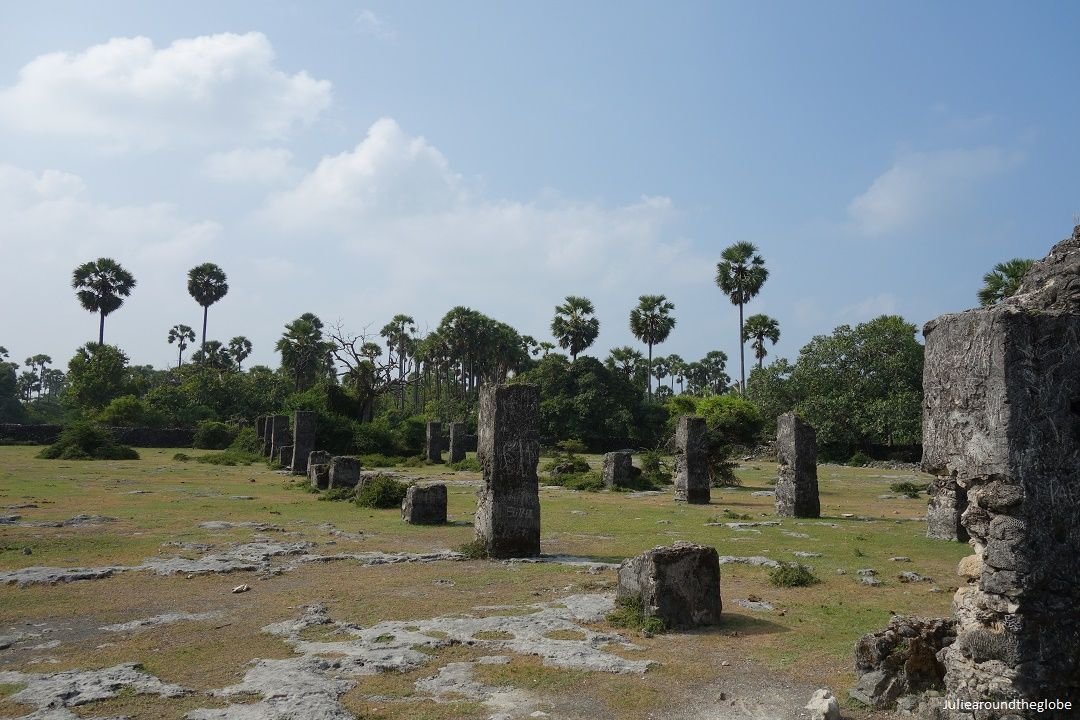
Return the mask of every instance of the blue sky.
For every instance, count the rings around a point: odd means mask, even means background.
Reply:
[[[231,293],[209,312],[212,339],[245,334],[256,344],[253,361],[276,365],[272,347],[284,324],[307,310],[355,332],[374,332],[394,314],[406,311],[430,329],[452,305],[466,304],[546,340],[553,308],[567,294],[586,295],[596,302],[602,332],[590,355],[633,341],[626,320],[639,294],[664,293],[676,304],[677,327],[657,352],[695,360],[714,348],[728,352],[737,371],[737,314],[711,280],[722,248],[741,239],[757,243],[772,274],[762,293],[746,309],[778,318],[783,338],[770,354],[792,358],[810,337],[890,311],[916,323],[973,306],[983,272],[1011,256],[1039,257],[1069,232],[1080,209],[1080,96],[1072,87],[1080,53],[1074,34],[1080,11],[1066,4],[952,3],[282,3],[6,3],[0,17],[0,272],[6,305],[26,308],[0,317],[0,341],[16,359],[47,351],[61,368],[78,345],[95,337],[96,320],[79,307],[68,285],[71,268],[84,260],[110,255],[133,271],[140,284],[125,306],[106,319],[106,340],[121,345],[136,362],[164,366],[176,360],[164,337],[173,323],[199,324],[199,310],[183,287],[187,268],[216,261],[229,273]]]

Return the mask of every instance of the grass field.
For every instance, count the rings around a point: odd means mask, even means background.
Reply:
[[[612,648],[611,653],[659,663],[642,676],[548,668],[529,655],[514,655],[504,664],[477,665],[476,677],[485,685],[528,692],[555,716],[572,716],[573,699],[591,698],[581,717],[662,718],[673,697],[693,694],[696,687],[714,687],[732,667],[749,667],[801,686],[828,686],[841,698],[853,684],[852,647],[859,635],[886,625],[890,614],[948,615],[957,565],[968,546],[925,538],[925,497],[882,499],[893,482],[929,480],[905,470],[819,466],[822,521],[785,519],[781,525],[737,530],[708,522],[774,520],[772,498],[751,493],[770,489],[775,463],[745,462],[737,471],[743,487],[715,490],[709,506],[675,505],[668,491],[656,496],[541,488],[543,553],[615,563],[654,546],[685,540],[715,546],[721,555],[766,557],[809,564],[821,582],[805,588],[773,588],[766,568],[731,564],[722,568],[724,624],[714,629],[646,637],[623,631],[638,649]],[[501,606],[503,614],[530,613],[529,605],[581,593],[608,593],[615,587],[615,570],[554,563],[451,561],[370,566],[344,561],[301,564],[285,572],[158,576],[146,570],[57,585],[0,586],[0,635],[29,636],[0,651],[0,672],[52,673],[135,662],[163,681],[196,690],[193,696],[166,698],[125,692],[72,709],[80,716],[181,717],[196,708],[223,707],[226,701],[209,692],[241,681],[252,660],[295,656],[295,648],[261,628],[296,618],[302,606],[321,602],[335,620],[366,628],[380,622],[477,615],[480,606]],[[398,510],[365,510],[347,502],[324,502],[285,476],[259,465],[228,467],[173,461],[174,450],[145,449],[135,461],[81,462],[38,460],[33,447],[0,447],[0,518],[0,572],[35,566],[66,567],[135,566],[149,558],[198,556],[253,539],[311,543],[309,554],[426,552],[459,547],[473,538],[472,517],[480,475],[430,466],[404,472],[449,482],[449,524],[435,528],[402,524]],[[360,718],[489,717],[492,707],[465,695],[438,704],[424,699],[414,683],[445,665],[492,654],[489,647],[454,644],[430,650],[431,666],[359,677],[340,703]],[[216,614],[212,617],[128,632],[102,631],[104,626],[176,612]],[[12,701],[21,685],[0,683],[0,717],[20,717],[34,708]],[[773,611],[747,611],[733,601],[755,596],[774,605]],[[876,568],[881,587],[860,585],[855,570]],[[902,584],[896,575],[912,569],[934,581]],[[79,515],[105,516],[80,523],[54,526]],[[848,715],[870,718],[869,712],[848,706]],[[820,553],[819,557],[796,559],[795,551]],[[224,521],[234,526],[199,527],[207,521]],[[620,632],[595,622],[592,631]],[[239,584],[249,584],[250,592],[232,593]],[[266,523],[261,529],[236,523]],[[254,701],[237,695],[227,702]]]

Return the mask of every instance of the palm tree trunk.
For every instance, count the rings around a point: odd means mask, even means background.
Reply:
[[[202,330],[202,342],[201,347],[203,351],[205,357],[206,350],[206,336],[207,322],[208,304],[204,308],[204,314]]]
[[[105,312],[99,312],[100,317],[99,326],[99,345],[103,345],[103,336],[105,316]]]
[[[651,388],[652,374],[652,343],[648,343],[648,360],[647,385],[648,397],[651,402],[652,399],[652,392]]]
[[[745,395],[745,352],[743,336],[743,303],[739,302],[739,327],[740,349],[740,393]]]
[[[182,346],[179,350],[178,357],[178,368],[182,366],[182,353],[183,351]]]

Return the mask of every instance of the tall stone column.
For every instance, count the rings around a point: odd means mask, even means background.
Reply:
[[[675,473],[674,484],[676,501],[683,501],[693,504],[708,504],[711,499],[710,484],[708,470],[708,449],[707,426],[703,417],[684,415],[679,418],[675,439]]]
[[[515,384],[482,387],[480,393],[478,436],[478,457],[483,470],[484,485],[479,499],[474,522],[477,540],[483,544],[490,557],[500,558],[536,556],[540,554],[540,511],[537,470],[540,452],[539,435],[539,391],[535,385]]]
[[[306,475],[309,456],[315,446],[316,422],[316,413],[312,411],[295,411],[293,418],[293,452],[291,461],[292,475]]]
[[[465,459],[466,455],[465,442],[466,428],[466,424],[462,422],[452,422],[450,425],[449,448],[449,463],[455,463],[460,462]]]
[[[1080,704],[1080,505],[1080,225],[1070,238],[1060,243],[1027,273],[1018,294],[994,306],[940,317],[925,326],[923,469],[966,490],[968,504],[961,517],[975,554],[961,561],[959,573],[968,580],[956,593],[953,604],[957,620],[957,641],[943,651],[947,701],[1051,700],[1072,702],[1073,713]],[[950,718],[1036,717],[1031,710],[1005,710],[988,713],[950,709]],[[1069,717],[1068,711],[1053,710],[1037,717]]]
[[[265,415],[256,418],[255,425],[255,429],[256,435],[260,442],[265,443],[266,419]]]
[[[437,463],[442,463],[442,427],[440,422],[428,422],[426,426],[425,451],[425,459],[430,462]]]
[[[775,506],[777,515],[783,517],[815,518],[820,517],[820,503],[817,474],[816,435],[814,428],[793,413],[786,413],[777,418],[777,442],[778,478],[775,488]]]

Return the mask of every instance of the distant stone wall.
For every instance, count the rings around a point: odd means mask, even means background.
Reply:
[[[137,447],[192,448],[195,430],[189,428],[112,427],[110,429],[120,443]],[[59,425],[38,425],[0,424],[0,438],[19,442],[46,445],[55,442],[64,426]]]

